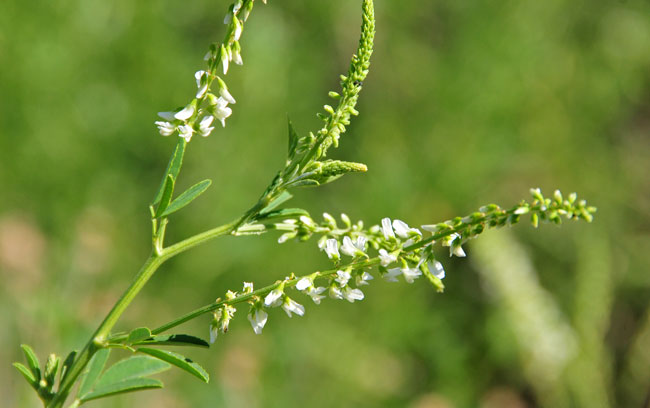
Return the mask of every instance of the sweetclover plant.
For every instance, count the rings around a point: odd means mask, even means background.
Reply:
[[[506,209],[494,204],[483,206],[473,213],[442,222],[414,227],[399,219],[386,217],[370,227],[341,213],[338,219],[327,213],[315,218],[306,209],[285,207],[294,192],[303,187],[325,185],[349,173],[368,171],[364,164],[329,158],[330,148],[336,148],[352,117],[359,114],[355,107],[369,69],[375,31],[373,0],[363,0],[361,34],[357,52],[353,55],[348,72],[340,77],[341,90],[328,93],[332,101],[318,115],[324,123],[318,131],[302,135],[288,122],[288,144],[286,161],[256,202],[238,218],[173,244],[165,244],[165,235],[173,215],[189,204],[210,187],[211,180],[203,180],[179,194],[174,190],[181,171],[185,152],[190,143],[210,143],[205,138],[225,126],[236,100],[224,80],[233,65],[243,65],[241,39],[255,0],[236,0],[229,8],[224,20],[226,27],[224,41],[211,45],[205,57],[206,67],[195,74],[197,90],[188,103],[173,111],[159,113],[160,120],[154,122],[160,134],[175,139],[176,143],[158,190],[150,204],[152,251],[133,281],[80,350],[70,352],[64,359],[51,353],[43,367],[30,346],[22,345],[27,362],[14,365],[48,408],[77,407],[89,401],[122,393],[163,387],[162,382],[150,376],[174,366],[208,383],[209,375],[201,366],[178,353],[167,350],[165,346],[193,346],[208,347],[227,331],[238,310],[243,310],[255,334],[261,334],[275,310],[280,307],[289,317],[305,315],[304,301],[319,304],[328,298],[352,302],[364,300],[363,288],[375,279],[413,283],[417,280],[427,280],[439,293],[444,290],[445,262],[433,253],[437,244],[449,248],[449,256],[464,257],[463,245],[488,229],[510,226],[526,218],[536,228],[540,222],[560,223],[564,220],[592,220],[595,210],[573,193],[565,196],[558,191],[546,198],[539,189],[530,189],[531,197]],[[120,317],[159,267],[174,256],[222,236],[260,235],[273,232],[279,244],[290,240],[309,241],[318,246],[331,263],[329,268],[298,276],[291,274],[256,290],[252,282],[244,282],[241,289],[228,291],[214,302],[195,309],[157,328],[138,327],[124,332],[112,331]],[[189,320],[210,317],[208,341],[194,335],[176,333],[171,331]],[[125,357],[106,368],[110,352],[115,349]]]

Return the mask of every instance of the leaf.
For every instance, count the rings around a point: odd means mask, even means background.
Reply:
[[[95,389],[103,388],[115,383],[122,382],[127,380],[150,375],[170,369],[170,365],[164,362],[154,358],[146,356],[136,355],[119,361],[107,369],[97,383]]]
[[[165,210],[167,209],[171,201],[175,184],[175,180],[172,175],[167,175],[165,184],[160,202],[156,210],[155,218],[160,218]]]
[[[61,369],[60,374],[59,383],[62,383],[66,376],[68,371],[68,369],[74,361],[75,358],[77,354],[77,350],[72,350],[68,355],[64,361]]]
[[[299,137],[292,124],[291,120],[288,118],[288,130],[289,134],[288,147],[288,155],[289,159],[292,159],[295,154],[296,149],[298,144]]]
[[[100,375],[104,368],[110,354],[110,349],[99,349],[90,360],[86,373],[81,382],[77,395],[80,396],[84,396],[92,390]]]
[[[152,335],[151,330],[145,327],[141,327],[135,329],[130,332],[126,341],[126,343],[131,344],[132,344],[148,339],[153,336]]]
[[[165,217],[181,209],[187,205],[195,199],[200,195],[207,190],[207,189],[211,184],[211,180],[207,179],[198,183],[191,187],[174,200],[160,216]]]
[[[37,382],[40,381],[41,377],[40,364],[36,355],[31,347],[23,343],[21,346],[29,367]]]
[[[175,181],[176,180],[180,171],[184,154],[185,148],[187,142],[184,139],[180,138],[173,154],[170,158],[170,160],[166,169],[165,174],[160,184],[152,204],[153,205],[157,204],[161,200],[165,183],[166,185],[167,176],[171,174]]]
[[[306,210],[298,208],[286,208],[288,209],[283,209],[267,213],[257,218],[258,221],[263,222],[269,221],[274,219],[283,218],[283,219],[288,218],[298,218],[301,216],[309,216],[309,214]]]
[[[180,368],[186,371],[207,383],[209,380],[209,375],[201,366],[187,358],[179,354],[165,350],[146,348],[139,348],[138,351],[152,356],[167,362]]]
[[[87,394],[80,398],[81,402],[86,402],[90,400],[106,397],[122,393],[132,392],[141,390],[163,388],[163,384],[160,380],[148,378],[132,378],[132,379],[110,384],[104,385]]]
[[[32,372],[24,365],[20,363],[14,361],[13,365],[23,376],[30,385],[36,389],[38,389],[38,383]]]
[[[292,198],[294,196],[285,190],[278,196],[271,201],[265,208],[260,211],[260,215],[268,213]]]
[[[161,346],[165,345],[176,346],[190,346],[209,347],[209,343],[202,339],[194,336],[183,334],[171,334],[167,335],[162,335],[154,336],[150,338],[132,344],[135,346],[140,345]]]

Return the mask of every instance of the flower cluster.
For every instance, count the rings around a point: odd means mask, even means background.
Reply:
[[[230,7],[223,23],[228,26],[224,41],[220,44],[212,44],[204,59],[208,62],[208,71],[200,70],[195,73],[197,89],[194,99],[186,106],[170,112],[159,112],[158,115],[164,120],[155,122],[161,135],[168,136],[178,132],[179,136],[189,142],[194,134],[206,137],[215,129],[212,125],[216,118],[225,128],[225,121],[232,113],[232,109],[227,105],[236,103],[225,83],[217,73],[221,72],[226,76],[231,62],[242,66],[241,47],[239,41],[243,31],[244,25],[254,5],[254,0],[236,0]],[[211,89],[216,81],[216,92],[212,94]]]

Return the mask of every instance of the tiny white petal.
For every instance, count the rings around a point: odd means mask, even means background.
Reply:
[[[397,276],[401,275],[403,273],[402,272],[401,268],[391,268],[393,269],[389,269],[387,273],[383,275],[383,277],[386,281],[391,282],[397,282]]]
[[[190,104],[184,108],[180,111],[174,114],[174,116],[176,119],[184,121],[188,119],[194,114],[195,110],[195,109],[194,105]]]
[[[296,289],[302,291],[312,286],[313,284],[312,280],[308,277],[303,277],[298,281],[296,285]]]
[[[419,277],[421,275],[421,271],[419,269],[415,268],[403,268],[401,271],[404,278],[407,283],[413,283],[415,279]]]
[[[338,246],[338,241],[335,239],[327,239],[325,247],[325,251],[327,255],[330,259],[334,259],[336,260],[340,259],[340,256]]]
[[[168,122],[158,121],[154,122],[157,126],[161,135],[166,136],[173,134],[176,129],[174,125]]]
[[[158,112],[158,116],[166,120],[167,121],[172,121],[175,119],[174,114],[174,112]]]
[[[192,127],[188,125],[182,125],[178,127],[179,135],[179,136],[183,138],[187,141],[185,142],[190,142],[192,136],[194,131]]]
[[[253,283],[251,282],[244,282],[243,285],[243,290],[245,293],[252,292],[253,290]]]
[[[336,280],[341,286],[342,287],[347,285],[351,277],[351,273],[347,271],[343,271],[339,270],[338,272],[337,270],[337,278],[335,278],[335,282]]]
[[[385,267],[394,262],[397,260],[397,257],[389,253],[384,249],[383,248],[379,250],[379,256],[381,264],[381,266]]]
[[[362,274],[356,276],[356,285],[358,286],[369,285],[368,281],[373,280],[373,276],[368,273],[364,271]]]
[[[429,262],[429,268],[433,275],[440,279],[444,279],[445,277],[445,271],[442,264],[437,261],[432,262]]]
[[[342,294],[345,299],[352,303],[356,300],[363,300],[364,296],[363,292],[359,289],[352,289],[348,287],[346,287],[342,289]]]
[[[343,299],[342,291],[341,290],[338,286],[334,285],[331,285],[329,289],[329,296],[334,299]]]
[[[299,316],[303,316],[305,311],[304,306],[296,302],[288,297],[286,297],[284,302],[282,305],[283,310],[286,312],[289,317],[292,317],[292,313],[297,315]]]
[[[265,297],[264,304],[266,307],[273,306],[277,306],[277,303],[283,294],[283,291],[279,289],[274,289]]]
[[[390,218],[383,218],[381,222],[382,224],[382,231],[385,238],[387,240],[395,239],[395,235],[392,227]]]
[[[341,252],[346,255],[353,257],[355,256],[358,250],[353,243],[350,237],[346,235],[343,239],[343,243],[341,247]]]

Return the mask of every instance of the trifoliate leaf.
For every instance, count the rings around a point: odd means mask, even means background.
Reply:
[[[139,348],[138,351],[147,354],[171,364],[177,366],[207,383],[209,380],[209,376],[205,370],[201,366],[187,358],[179,354],[165,350],[146,348]]]

